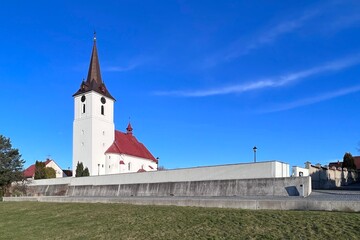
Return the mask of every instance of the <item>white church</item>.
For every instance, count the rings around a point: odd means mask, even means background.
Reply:
[[[115,100],[106,87],[101,77],[100,67],[96,44],[96,36],[94,40],[90,64],[86,81],[83,80],[78,91],[73,95],[74,99],[73,145],[73,174],[75,174],[77,163],[81,161],[85,167],[89,169],[90,176],[120,173],[156,171],[158,166],[158,161],[141,142],[136,139],[133,134],[133,128],[129,122],[125,132],[115,130],[114,121],[114,106]]]

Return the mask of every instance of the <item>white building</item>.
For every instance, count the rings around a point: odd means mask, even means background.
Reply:
[[[292,176],[295,177],[309,176],[309,169],[300,167],[298,166],[293,166],[292,169]]]
[[[45,163],[44,161],[45,167],[53,168],[55,170],[56,176],[54,177],[58,178],[67,177],[66,175],[60,167],[54,160],[50,159],[46,159]],[[26,169],[25,169],[23,174],[26,179],[34,179],[35,173],[35,164],[33,164]]]
[[[99,175],[119,173],[134,172],[153,171],[157,170],[157,159],[148,151],[146,147],[133,136],[131,124],[129,123],[125,133],[115,130],[114,121],[114,106],[115,100],[107,89],[101,77],[100,67],[96,44],[96,39],[94,36],[94,41],[87,80],[83,80],[78,91],[73,95],[74,99],[73,145],[73,170],[75,174],[77,162],[82,162],[84,166],[88,168],[91,175]]]

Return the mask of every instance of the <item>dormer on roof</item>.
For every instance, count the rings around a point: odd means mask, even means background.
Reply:
[[[91,57],[88,73],[86,81],[83,80],[80,86],[80,88],[73,96],[73,97],[87,92],[94,91],[113,100],[115,100],[111,95],[107,89],[102,79],[101,74],[99,60],[97,51],[96,40],[96,35],[94,32],[94,42]]]

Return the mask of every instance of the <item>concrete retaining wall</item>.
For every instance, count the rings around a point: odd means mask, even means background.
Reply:
[[[105,203],[120,203],[140,205],[168,205],[185,206],[208,207],[231,208],[236,208],[258,210],[264,209],[281,210],[306,210],[329,211],[337,211],[360,212],[360,201],[315,201],[308,198],[290,198],[277,200],[265,199],[249,199],[227,198],[181,198],[177,197],[167,198],[152,198],[130,197],[101,198],[99,197],[39,197],[7,197],[2,200],[7,201],[28,201],[51,202],[60,202]]]
[[[237,179],[255,179],[266,178],[289,177],[289,164],[284,163],[277,161],[268,161],[270,162],[247,163],[213,166],[189,168],[151,172],[135,173],[127,173],[95,176],[76,178],[76,177],[52,179],[34,180],[28,185],[46,185],[69,184],[72,186],[95,185],[106,185],[150,183],[171,182],[205,181],[212,180]]]
[[[311,177],[298,177],[296,178],[290,177],[288,178],[247,179],[238,179],[198,181],[169,182],[151,183],[127,184],[95,185],[71,185],[67,184],[49,185],[34,185],[28,186],[27,196],[51,196],[90,197],[94,196],[101,197],[125,197],[136,196],[140,197],[161,196],[184,196],[188,197],[199,196],[285,196],[308,196],[311,192]]]

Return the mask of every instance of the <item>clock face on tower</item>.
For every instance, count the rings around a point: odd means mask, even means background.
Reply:
[[[103,96],[101,99],[101,103],[104,104],[106,103],[106,100]]]
[[[85,102],[86,98],[84,95],[81,97],[81,101],[84,102]]]

